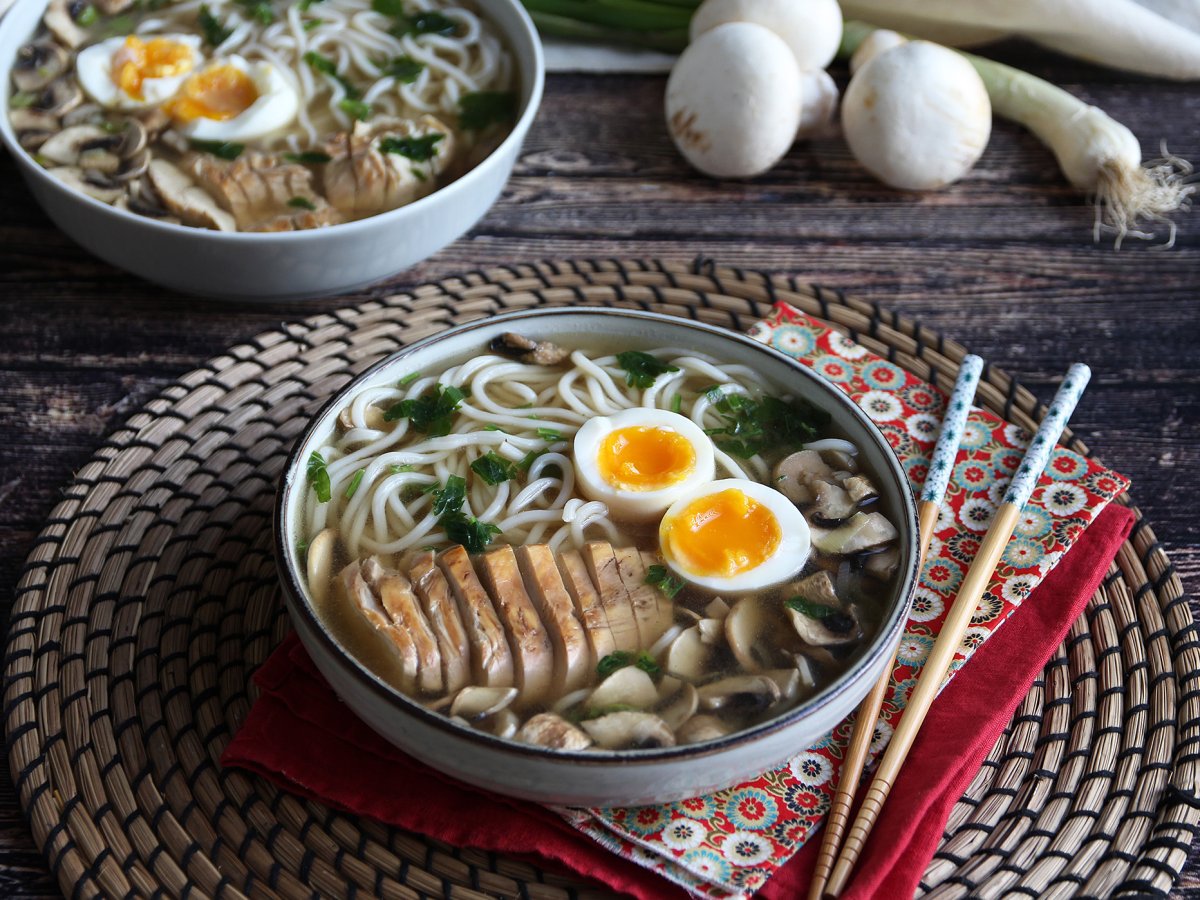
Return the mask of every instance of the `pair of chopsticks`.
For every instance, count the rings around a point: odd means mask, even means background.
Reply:
[[[964,579],[877,770],[839,856],[838,847],[846,831],[850,810],[894,665],[894,658],[858,709],[852,737],[832,804],[808,900],[839,896],[845,888],[855,864],[923,722],[942,685],[970,621],[1011,536],[1021,513],[1091,375],[1087,365],[1072,364],[1013,478]],[[982,369],[982,359],[971,354],[963,359],[933,455],[918,507],[920,562],[924,563]]]

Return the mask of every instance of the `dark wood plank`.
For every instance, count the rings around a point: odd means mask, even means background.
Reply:
[[[700,254],[724,263],[784,272],[845,289],[919,319],[1014,374],[1046,400],[1070,360],[1086,359],[1097,375],[1072,425],[1104,461],[1134,478],[1133,492],[1193,594],[1200,583],[1200,522],[1189,501],[1200,467],[1200,215],[1181,216],[1176,248],[1162,253],[1130,242],[1120,251],[1091,243],[1092,210],[1063,182],[1049,151],[1012,125],[998,123],[986,154],[968,180],[940,194],[911,196],[888,190],[867,177],[837,140],[797,147],[775,171],[755,182],[711,182],[694,174],[678,159],[661,125],[661,77],[551,77],[543,108],[502,201],[466,237],[408,273],[355,296],[311,303],[239,306],[173,294],[125,275],[85,253],[56,231],[30,198],[9,158],[0,159],[0,433],[0,613],[5,620],[22,561],[62,488],[104,437],[173,379],[230,345],[285,321],[485,265],[548,258],[649,257],[690,260]],[[1163,139],[1174,153],[1200,161],[1200,93],[1191,85],[1157,83],[1005,47],[1000,55],[1063,84],[1128,125],[1152,154]],[[0,778],[0,896],[57,897],[57,888],[29,835],[6,771]],[[1195,854],[1178,888],[1179,897],[1200,898],[1200,857]]]

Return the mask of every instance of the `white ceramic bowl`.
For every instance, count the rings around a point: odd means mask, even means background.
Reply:
[[[165,223],[114,208],[71,189],[46,173],[17,142],[7,115],[11,86],[10,71],[19,48],[28,42],[39,23],[48,0],[18,0],[0,22],[0,95],[3,99],[0,137],[16,161],[31,191],[53,221],[74,240],[99,257],[148,280],[187,293],[217,297],[267,301],[314,297],[348,292],[374,283],[411,267],[462,235],[488,211],[507,181],[541,100],[544,77],[543,53],[537,31],[518,0],[476,0],[482,13],[497,26],[513,56],[519,82],[520,112],[511,134],[483,162],[454,182],[409,205],[359,221],[308,231],[272,234],[224,233]]]
[[[915,506],[904,473],[882,434],[846,395],[784,354],[741,335],[700,323],[657,314],[606,309],[553,309],[515,312],[464,325],[413,344],[359,376],[324,407],[292,450],[282,478],[275,511],[276,550],[285,599],[298,634],[321,672],[339,695],[366,723],[408,754],[460,780],[501,793],[543,802],[588,806],[621,805],[669,801],[724,787],[777,765],[819,740],[857,705],[890,662],[908,612],[917,573],[917,530]],[[314,613],[297,550],[306,491],[305,464],[313,450],[325,443],[350,396],[373,384],[391,383],[410,371],[436,372],[480,353],[493,337],[509,330],[567,345],[583,337],[625,349],[682,346],[755,368],[767,383],[813,403],[833,415],[832,430],[857,443],[868,468],[878,476],[883,504],[900,531],[901,563],[883,621],[875,636],[841,676],[806,701],[773,720],[713,742],[662,749],[627,751],[555,751],[501,739],[453,722],[406,698],[349,655]]]

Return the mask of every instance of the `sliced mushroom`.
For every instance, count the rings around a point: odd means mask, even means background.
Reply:
[[[762,675],[773,680],[780,690],[781,699],[786,702],[792,702],[798,698],[802,687],[809,687],[798,668],[774,669],[764,671]]]
[[[492,733],[497,736],[503,738],[510,738],[514,736],[520,726],[520,718],[510,709],[503,709],[493,717],[491,729]]]
[[[730,610],[729,604],[721,597],[716,597],[706,605],[704,612],[708,618],[722,619],[727,615]]]
[[[105,203],[112,203],[124,195],[124,188],[99,185],[87,180],[82,169],[72,166],[60,166],[47,169],[47,173],[54,177],[69,187]]]
[[[79,125],[66,128],[42,145],[41,156],[46,160],[64,165],[80,165],[82,155],[87,151],[102,148],[112,136],[99,127],[92,125]]]
[[[49,130],[25,130],[18,133],[18,142],[23,149],[30,153],[34,153],[56,132]]]
[[[658,692],[649,674],[635,666],[627,666],[606,677],[588,698],[587,707],[592,710],[599,711],[615,707],[631,707],[637,709],[646,709],[658,702]]]
[[[702,641],[698,627],[694,626],[684,630],[671,645],[667,654],[665,668],[667,672],[687,680],[696,680],[702,678],[708,670],[713,648]]]
[[[519,694],[515,687],[489,687],[472,685],[462,688],[456,695],[450,707],[450,714],[460,716],[469,721],[478,720],[497,713],[507,708]]]
[[[845,480],[843,486],[850,497],[854,502],[861,505],[878,498],[878,492],[873,483],[864,475],[855,475]]]
[[[71,4],[66,0],[53,0],[49,4],[43,18],[44,23],[54,36],[69,49],[77,49],[87,38],[87,33],[77,25],[71,13]]]
[[[822,553],[847,556],[856,554],[885,544],[895,539],[898,535],[897,530],[887,518],[878,512],[867,513],[859,512],[835,529],[829,530],[818,527],[811,527],[811,537],[813,546]]]
[[[100,105],[88,102],[79,104],[65,113],[62,117],[62,124],[67,127],[82,124],[91,124],[98,125],[105,121],[105,111]]]
[[[666,701],[655,710],[657,715],[662,719],[673,732],[677,732],[679,728],[695,714],[698,708],[699,699],[697,689],[690,683],[681,681],[681,687]]]
[[[754,673],[788,664],[790,653],[800,648],[787,638],[789,629],[778,603],[767,603],[754,594],[742,598],[736,602],[724,622],[726,640],[734,656],[745,671]]]
[[[210,195],[194,185],[179,169],[165,160],[154,159],[149,162],[147,173],[150,183],[164,206],[184,222],[190,225],[225,231],[237,231],[236,222],[230,214],[218,206]]]
[[[92,173],[110,177],[118,173],[122,165],[122,158],[103,146],[93,146],[81,150],[78,155],[77,164],[82,168]]]
[[[516,740],[531,744],[557,749],[572,750],[585,749],[592,745],[592,740],[586,733],[556,714],[550,713],[540,713],[530,718],[513,736]]]
[[[552,366],[560,363],[569,356],[570,352],[551,342],[533,340],[512,332],[507,332],[491,340],[489,350],[517,358],[521,362],[535,365]]]
[[[813,494],[810,485],[813,481],[833,482],[833,471],[824,461],[819,452],[812,450],[802,450],[791,454],[779,462],[773,472],[773,485],[794,503],[802,505],[812,502]]]
[[[582,722],[582,727],[591,737],[597,746],[607,749],[637,749],[675,746],[676,742],[673,732],[659,716],[645,712],[621,711]]]
[[[722,719],[711,715],[695,715],[682,725],[677,732],[677,739],[680,744],[688,744],[717,739],[730,733],[731,729]]]
[[[725,635],[724,620],[717,618],[706,618],[700,620],[697,624],[700,634],[701,641],[706,644],[715,646],[723,643]]]
[[[754,712],[767,709],[781,698],[780,686],[771,678],[765,675],[739,675],[729,677],[704,685],[697,689],[700,708],[706,710],[723,710],[730,709]]]
[[[813,497],[812,515],[819,521],[829,523],[839,523],[855,514],[858,505],[844,488],[833,482],[814,480],[809,487]]]
[[[149,137],[156,138],[171,125],[171,118],[159,108],[155,107],[139,112],[138,118]]]
[[[60,120],[56,117],[41,110],[30,108],[12,109],[9,114],[12,127],[18,133],[26,131],[38,131],[55,132],[59,130]]]
[[[34,92],[41,90],[67,70],[70,60],[69,52],[56,42],[49,40],[39,40],[23,46],[18,52],[12,71],[13,82],[19,91]]]
[[[80,104],[83,97],[82,88],[71,78],[59,78],[49,83],[38,96],[33,105],[34,108],[55,116],[63,116]]]
[[[827,572],[821,571],[794,585],[793,590],[802,606],[788,605],[787,610],[797,634],[806,645],[821,647],[839,646],[857,641],[862,636],[857,616],[853,609],[845,610],[836,595],[832,581]]]
[[[823,458],[832,466],[836,466],[838,470],[852,476],[859,469],[853,455],[842,450],[831,450],[822,451]]]
[[[898,568],[900,556],[899,551],[896,547],[888,547],[881,551],[863,557],[863,570],[873,577],[885,581],[890,580]]]
[[[332,576],[333,554],[336,541],[336,534],[333,528],[326,528],[317,534],[309,544],[305,556],[307,582],[314,601],[319,605],[324,603],[328,596]]]
[[[132,156],[124,158],[118,172],[112,177],[116,181],[126,183],[145,174],[152,158],[149,148],[143,149]]]

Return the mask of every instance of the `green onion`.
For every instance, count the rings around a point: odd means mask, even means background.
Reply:
[[[445,138],[443,134],[432,133],[424,136],[399,138],[388,136],[381,139],[379,143],[380,152],[396,154],[415,161],[428,161],[436,154],[435,145]]]
[[[255,19],[262,24],[271,24],[275,19],[274,11],[266,0],[236,0],[246,12],[248,16]]]
[[[393,77],[398,83],[413,83],[425,68],[425,64],[413,59],[408,55],[394,57],[390,62],[380,67],[383,75]]]
[[[213,14],[207,5],[201,5],[198,14],[198,22],[204,34],[206,43],[215,48],[226,41],[232,33],[231,29],[225,28]]]
[[[493,485],[499,484],[516,477],[517,468],[510,462],[499,455],[493,450],[471,462],[470,468],[488,484]]]
[[[319,18],[315,18],[304,21],[302,27],[306,32],[314,29],[325,22],[326,20]]]
[[[659,676],[662,672],[661,668],[652,656],[645,651],[635,654],[629,651],[616,651],[601,659],[597,665],[597,673],[600,678],[606,678],[618,670],[632,665],[644,671],[653,677]]]
[[[312,451],[306,469],[307,482],[314,487],[318,501],[322,503],[329,502],[331,498],[331,484],[326,462],[322,455],[316,451]]]
[[[365,468],[360,468],[353,476],[345,492],[345,498],[350,499],[355,495],[362,481],[365,474]]]
[[[397,383],[397,387],[405,387],[417,380],[421,374],[420,372],[412,372],[401,378]]]
[[[552,443],[561,440],[562,436],[560,431],[548,428],[540,427],[536,429],[536,433],[539,438]]]
[[[466,480],[460,476],[452,475],[447,478],[445,487],[438,487],[436,481],[432,492],[434,499],[432,510],[435,515],[441,517],[448,513],[457,513],[465,501],[466,491]]]
[[[682,404],[682,399],[681,395],[677,394],[673,397],[670,407],[671,411],[678,414],[681,412]]]
[[[394,464],[389,466],[389,472],[392,474],[397,474],[415,471],[415,466],[408,464]]]
[[[819,620],[824,619],[838,611],[827,606],[810,601],[801,596],[795,596],[785,601],[785,606],[811,618]]]
[[[10,109],[22,109],[32,106],[37,99],[37,95],[31,92],[25,91],[18,91],[11,95],[9,99],[9,105]]]
[[[352,118],[362,121],[370,117],[372,110],[370,104],[359,100],[346,97],[340,101],[338,105],[340,109]]]
[[[659,565],[650,565],[644,580],[646,584],[655,587],[667,597],[672,599],[687,585],[684,581],[670,574],[666,567]]]
[[[644,389],[650,388],[659,376],[666,373],[679,371],[678,367],[672,366],[647,353],[639,351],[625,351],[616,355],[618,365],[626,371],[626,382],[628,386]]]
[[[87,4],[83,8],[74,18],[75,22],[82,27],[88,27],[94,24],[98,21],[99,15],[95,7],[91,4]]]
[[[449,433],[453,423],[454,414],[466,395],[455,386],[443,386],[439,384],[418,398],[406,399],[395,404],[383,413],[385,421],[396,421],[407,417],[414,429],[431,436],[443,436]]]
[[[517,95],[513,92],[473,92],[462,95],[459,100],[460,116],[460,124],[466,130],[481,131],[494,124],[502,124],[510,122],[516,118],[518,107]]]
[[[233,142],[193,140],[189,142],[192,148],[198,151],[205,152],[227,161],[235,160],[245,150],[245,144]]]
[[[439,518],[439,522],[449,539],[464,546],[469,553],[481,553],[491,541],[493,536],[501,533],[501,529],[494,524],[482,522],[460,511],[448,513]]]
[[[296,196],[289,199],[287,205],[294,208],[299,208],[311,211],[315,211],[317,208],[313,202],[307,198],[300,196]]]

